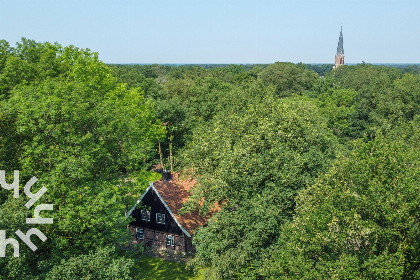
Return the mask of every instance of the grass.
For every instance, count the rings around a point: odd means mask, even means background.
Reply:
[[[201,270],[199,275],[195,275],[192,270],[187,270],[185,264],[174,262],[164,260],[159,258],[142,255],[136,258],[134,267],[136,272],[134,280],[135,279],[141,280],[145,279],[149,280],[204,280],[204,276]]]

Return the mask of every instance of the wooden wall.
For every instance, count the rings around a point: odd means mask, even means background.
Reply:
[[[142,201],[143,205],[138,205],[136,209],[132,212],[131,216],[137,220],[130,223],[130,226],[134,226],[144,228],[152,229],[157,231],[166,232],[176,235],[184,235],[184,234],[161,201],[155,192],[151,188],[143,198]],[[150,211],[150,221],[148,222],[141,220],[141,209],[146,209]],[[160,213],[165,214],[165,224],[156,224],[156,213]]]
[[[192,239],[184,235],[178,235],[151,229],[140,227],[130,226],[130,231],[133,236],[133,241],[140,243],[140,242],[144,242],[147,247],[149,247],[171,251],[184,252],[190,252],[193,250],[191,240]],[[136,228],[142,228],[144,231],[144,240],[136,240]],[[175,246],[168,246],[166,238],[168,234],[174,235],[174,242]]]

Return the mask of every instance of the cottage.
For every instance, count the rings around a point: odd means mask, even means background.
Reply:
[[[143,242],[149,247],[163,249],[181,252],[192,252],[193,248],[191,240],[194,232],[197,228],[206,224],[206,219],[199,215],[197,211],[181,215],[180,210],[189,197],[188,189],[189,183],[172,179],[169,172],[164,172],[162,179],[152,183],[149,186],[137,202],[127,214],[127,217],[131,216],[136,220],[129,223],[129,228],[135,242]]]

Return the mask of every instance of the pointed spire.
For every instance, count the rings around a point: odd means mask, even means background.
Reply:
[[[337,48],[337,55],[344,55],[343,39],[342,29],[342,25],[341,28],[339,40]]]

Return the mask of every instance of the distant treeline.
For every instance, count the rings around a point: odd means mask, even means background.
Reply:
[[[187,67],[194,66],[201,67],[206,69],[228,67],[232,65],[236,65],[241,67],[246,70],[249,70],[257,66],[264,68],[271,64],[110,64],[110,66],[114,65],[127,66],[139,66],[139,67],[151,65],[157,65],[169,67]],[[404,73],[420,73],[420,64],[394,64],[392,63],[388,64],[371,64],[374,65],[391,67],[399,69]],[[325,76],[326,73],[330,72],[333,68],[334,64],[308,64],[298,63],[303,65],[308,69],[310,69],[316,72],[321,76]]]

